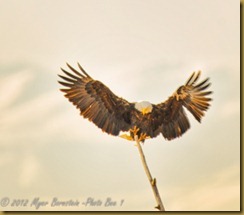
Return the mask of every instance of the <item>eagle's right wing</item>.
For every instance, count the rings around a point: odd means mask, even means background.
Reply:
[[[170,140],[177,137],[181,136],[184,132],[190,128],[190,125],[187,117],[184,111],[183,106],[193,115],[198,122],[201,122],[201,118],[204,116],[204,112],[208,109],[210,105],[209,103],[212,99],[207,96],[213,92],[209,91],[205,91],[210,85],[208,78],[201,82],[197,84],[196,83],[200,76],[201,72],[196,73],[193,73],[187,81],[186,84],[178,88],[176,92],[164,102],[157,105],[158,110],[161,110],[163,116],[162,123],[161,128],[160,126],[160,131],[166,139]]]
[[[58,82],[67,88],[60,90],[65,93],[65,97],[76,106],[80,110],[80,114],[85,118],[87,118],[95,124],[105,132],[117,136],[120,131],[128,131],[130,128],[130,112],[131,104],[125,100],[116,96],[109,88],[99,81],[95,80],[89,76],[78,63],[79,68],[83,74],[82,74],[76,70],[68,64],[67,65],[72,72],[73,73],[68,72],[61,68],[66,75],[66,76],[58,75],[66,82],[60,81]]]

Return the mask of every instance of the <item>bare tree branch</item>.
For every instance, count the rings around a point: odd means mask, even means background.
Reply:
[[[153,179],[150,172],[148,167],[146,161],[141,145],[137,135],[134,136],[134,137],[137,144],[137,147],[139,151],[143,166],[145,171],[148,178],[153,191],[157,204],[156,208],[161,211],[165,211],[165,209],[159,193],[156,183],[156,178]]]

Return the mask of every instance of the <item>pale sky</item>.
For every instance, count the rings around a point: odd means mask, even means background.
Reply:
[[[155,104],[166,100],[180,85],[184,84],[193,71],[202,70],[202,79],[210,77],[213,101],[200,125],[187,111],[192,128],[180,138],[167,142],[161,135],[154,139],[147,140],[143,148],[152,176],[157,178],[158,186],[166,211],[201,211],[240,210],[240,17],[240,2],[232,0],[62,0],[0,0],[0,150],[0,167],[1,171],[0,202],[7,196],[11,202],[5,207],[0,206],[0,210],[36,210],[32,201],[36,198],[48,204],[37,210],[93,210],[152,211],[156,205],[152,191],[141,162],[138,151],[133,142],[129,142],[117,137],[110,136],[104,133],[93,124],[79,115],[79,111],[64,97],[57,82],[61,67],[66,68],[65,61],[75,66],[78,61],[92,77],[103,82],[116,94],[130,101],[147,100]],[[80,206],[64,207],[50,206],[55,196],[61,201],[76,200],[80,202]],[[28,199],[27,206],[14,207],[10,204],[15,199]],[[100,206],[82,205],[89,198],[96,202],[102,201]],[[118,205],[105,207],[106,198],[110,198]]]

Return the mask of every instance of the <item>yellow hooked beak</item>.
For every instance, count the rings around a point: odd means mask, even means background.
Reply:
[[[150,112],[150,108],[142,108],[142,111],[141,111],[143,115],[145,115]]]

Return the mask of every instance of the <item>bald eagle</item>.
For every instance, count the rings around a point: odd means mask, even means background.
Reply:
[[[200,71],[193,73],[186,82],[185,85],[180,86],[166,101],[158,104],[152,104],[146,101],[138,102],[129,102],[126,100],[117,96],[106,86],[102,82],[95,80],[89,75],[88,75],[78,62],[79,72],[67,63],[67,65],[70,70],[70,73],[61,68],[65,75],[58,75],[65,81],[59,81],[59,83],[68,88],[60,89],[60,90],[65,93],[65,97],[77,107],[80,111],[80,115],[92,122],[103,131],[111,135],[117,136],[121,134],[121,132],[129,132],[130,135],[120,135],[130,140],[134,140],[135,133],[139,136],[141,141],[143,141],[147,138],[152,138],[156,137],[161,133],[166,140],[171,140],[182,135],[190,128],[190,124],[184,110],[185,107],[195,118],[199,123],[210,105],[211,98],[207,97],[213,92],[205,90],[210,86],[209,79],[208,78],[199,83],[197,83],[201,73]]]

